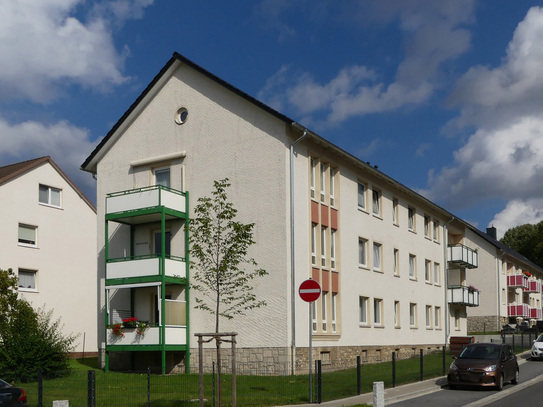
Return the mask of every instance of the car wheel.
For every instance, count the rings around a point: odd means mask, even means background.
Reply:
[[[515,375],[511,382],[513,383],[511,384],[515,384],[515,385],[519,383],[519,372],[518,368],[515,372]]]
[[[496,389],[499,391],[501,391],[503,389],[504,383],[504,378],[503,374],[501,374],[496,385]]]

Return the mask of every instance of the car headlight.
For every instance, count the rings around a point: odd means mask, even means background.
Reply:
[[[486,367],[484,370],[487,372],[492,372],[497,370],[497,365],[493,365]]]
[[[451,370],[458,370],[458,368],[455,364],[454,361],[452,364],[451,362],[450,369]]]

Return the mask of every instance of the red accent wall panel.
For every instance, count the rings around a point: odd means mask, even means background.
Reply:
[[[322,291],[330,292],[330,280],[329,276],[330,272],[326,270],[323,270],[322,273],[322,278],[321,287]]]
[[[332,208],[330,212],[331,212],[331,228],[335,230],[339,229],[338,228],[338,210]]]
[[[332,272],[331,280],[332,286],[332,293],[338,293],[339,289],[339,281],[338,283],[339,277],[339,273],[336,272]]]
[[[320,283],[320,269],[316,268],[313,268],[312,271],[312,279]]]
[[[319,205],[317,202],[313,201],[311,201],[311,219],[312,223],[318,224],[319,222]]]
[[[326,227],[330,226],[329,225],[329,210],[328,206],[324,205],[321,205],[321,224]]]

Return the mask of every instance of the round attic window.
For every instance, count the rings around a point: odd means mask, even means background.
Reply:
[[[180,125],[186,122],[186,121],[188,117],[188,111],[185,107],[181,108],[176,112],[175,118],[175,122]]]

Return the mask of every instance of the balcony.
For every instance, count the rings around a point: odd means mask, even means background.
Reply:
[[[511,317],[519,317],[528,318],[529,316],[529,306],[526,304],[509,304],[508,307],[508,316]]]
[[[150,222],[159,220],[157,213],[159,212],[158,208],[167,208],[166,219],[172,219],[186,213],[186,194],[180,191],[159,185],[124,191],[112,193],[106,195],[106,219],[111,220],[115,220],[122,219],[123,223],[133,224]]]
[[[507,283],[508,287],[510,287],[514,288],[519,287],[524,289],[528,289],[528,277],[522,274],[518,274],[514,275],[508,275],[507,278]]]
[[[169,256],[165,259],[164,266],[164,273],[161,273],[161,259],[156,255],[148,255],[146,256],[138,256],[108,259],[106,266],[106,279],[116,279],[149,276],[158,276],[163,275],[173,277],[186,278],[186,265],[185,258],[174,256]]]
[[[448,246],[448,261],[458,266],[468,268],[470,269],[478,267],[478,252],[468,247],[461,244],[452,244]]]
[[[117,336],[113,334],[111,329],[108,328],[107,341],[107,346],[123,346],[130,345],[134,346],[141,345],[160,345],[160,327],[155,326],[146,329],[143,335],[137,333],[136,329],[125,329],[124,336]],[[165,329],[165,339],[164,343],[167,345],[186,345],[186,326],[167,326]]]
[[[448,296],[450,304],[458,304],[473,307],[479,306],[480,291],[469,287],[461,286],[452,286],[448,288]]]
[[[529,317],[530,319],[534,319],[541,320],[542,318],[542,309],[540,308],[535,308],[529,307]]]
[[[529,280],[531,281],[528,281],[528,285],[527,288],[524,288],[525,293],[526,292],[541,293],[542,289],[542,285],[540,281],[533,280]]]

